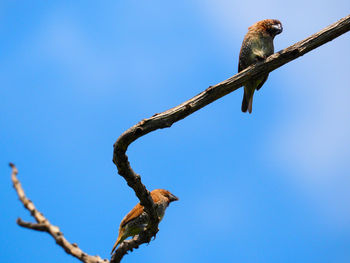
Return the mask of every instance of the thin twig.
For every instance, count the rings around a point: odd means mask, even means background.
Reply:
[[[134,172],[130,165],[126,152],[130,144],[139,138],[157,129],[168,128],[174,123],[190,115],[198,110],[241,87],[247,80],[266,74],[299,57],[345,33],[350,30],[350,15],[345,17],[315,34],[283,50],[272,55],[262,62],[251,66],[230,78],[218,84],[211,86],[201,93],[179,105],[164,112],[155,115],[138,123],[127,130],[118,138],[114,145],[113,161],[116,165],[118,169],[118,173],[126,180],[128,185],[132,188],[147,212],[150,214],[151,222],[149,228],[143,238],[136,242],[130,242],[125,244],[125,246],[120,246],[115,252],[120,260],[115,262],[119,262],[125,254],[143,243],[148,243],[151,237],[157,233],[159,220],[156,215],[154,204],[146,187],[142,184],[140,176]]]
[[[19,226],[26,228],[28,228],[34,230],[41,231],[45,232],[47,229],[46,225],[44,224],[33,223],[24,221],[20,218],[18,218],[16,222]]]
[[[13,186],[17,193],[20,200],[37,222],[37,223],[24,222],[19,218],[17,220],[17,224],[23,227],[38,231],[46,232],[52,236],[55,240],[57,244],[63,248],[67,253],[75,257],[81,261],[87,263],[106,263],[110,261],[106,259],[104,260],[97,256],[91,256],[85,253],[79,248],[77,244],[73,244],[66,240],[63,234],[58,227],[53,225],[45,218],[43,214],[38,211],[35,207],[32,201],[29,200],[26,196],[20,182],[17,177],[18,171],[14,164],[10,163],[10,167],[12,168],[11,180],[12,178]]]

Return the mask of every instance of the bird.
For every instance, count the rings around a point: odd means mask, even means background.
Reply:
[[[284,30],[280,21],[276,19],[266,19],[261,21],[257,22],[248,28],[248,31],[243,40],[239,55],[238,72],[243,70],[256,62],[261,61],[265,59],[274,53],[274,48],[273,41],[275,36],[279,34]],[[244,83],[244,93],[241,108],[242,112],[247,112],[251,113],[252,109],[253,97],[255,90],[259,90],[268,78],[268,74],[263,76],[256,79],[252,79]]]
[[[123,219],[120,224],[119,229],[119,234],[117,239],[112,249],[111,253],[112,255],[117,246],[123,242],[127,237],[134,236],[139,234],[147,228],[149,221],[149,216],[144,210],[144,208],[139,202]],[[165,214],[166,207],[167,208],[171,202],[179,200],[179,198],[174,195],[167,190],[163,189],[156,189],[151,191],[150,195],[157,207],[156,210],[160,222]]]

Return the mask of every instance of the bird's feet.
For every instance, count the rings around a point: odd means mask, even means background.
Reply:
[[[267,57],[268,56],[262,56],[258,55],[255,57],[256,63],[259,62],[261,62],[265,60]]]

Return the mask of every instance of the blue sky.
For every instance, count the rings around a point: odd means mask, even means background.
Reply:
[[[213,1],[100,1],[33,1],[29,2],[1,1],[0,82],[0,174],[0,203],[3,214],[0,219],[2,262],[79,262],[59,248],[50,236],[18,227],[15,223],[17,217],[32,221],[31,217],[19,202],[11,186],[8,162],[14,162],[19,170],[19,177],[28,196],[52,223],[59,226],[69,241],[77,243],[87,253],[107,258],[117,236],[119,221],[138,201],[133,192],[119,175],[112,161],[112,145],[122,132],[142,119],[182,103],[208,87],[236,74],[239,49],[248,26],[263,18],[276,18],[282,21],[285,31],[275,39],[275,51],[289,46],[347,15],[350,9],[350,1],[293,1],[292,5],[281,1],[254,1],[240,2],[217,0]],[[162,223],[156,240],[128,255],[124,262],[259,262],[321,262],[342,263],[350,261],[350,134],[350,86],[348,78],[350,65],[350,37],[348,33],[271,73],[264,87],[255,95],[252,115],[240,113],[242,90],[236,91],[167,129],[151,133],[132,144],[128,152],[132,166],[141,176],[148,189],[165,188],[181,198],[171,205]]]

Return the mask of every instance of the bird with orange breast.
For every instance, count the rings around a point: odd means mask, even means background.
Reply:
[[[112,249],[111,253],[112,255],[117,246],[123,242],[126,238],[137,235],[146,230],[149,222],[149,216],[144,210],[144,208],[139,202],[123,219],[120,224],[118,237]],[[156,205],[157,206],[156,211],[160,222],[165,214],[166,207],[167,208],[171,202],[179,200],[176,196],[172,194],[168,191],[163,189],[156,189],[150,192],[151,197]]]
[[[274,53],[274,48],[273,41],[275,36],[279,34],[283,31],[282,25],[280,21],[275,19],[266,19],[256,23],[248,28],[248,32],[245,36],[240,50],[238,72],[242,71],[249,66],[257,62],[265,59]],[[247,112],[251,113],[252,109],[253,97],[255,90],[259,90],[268,78],[268,74],[265,75],[256,79],[250,80],[244,83],[244,94],[241,108],[242,112]]]

